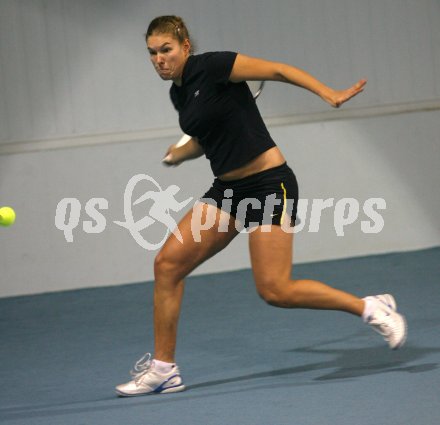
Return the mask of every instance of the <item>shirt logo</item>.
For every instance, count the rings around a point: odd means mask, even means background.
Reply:
[[[195,99],[198,95],[199,97],[200,90],[198,90],[194,93],[194,97]]]

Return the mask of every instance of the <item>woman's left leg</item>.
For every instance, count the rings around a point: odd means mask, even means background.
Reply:
[[[293,233],[287,233],[278,225],[264,225],[252,230],[249,236],[249,244],[252,268],[257,290],[260,296],[268,303],[275,306],[286,308],[302,308],[315,309],[338,310],[361,316],[364,310],[365,301],[353,295],[331,287],[319,281],[304,279],[296,280],[291,278],[293,251]]]

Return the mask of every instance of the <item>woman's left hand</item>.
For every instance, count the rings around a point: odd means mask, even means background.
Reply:
[[[366,79],[362,79],[351,87],[347,89],[339,91],[335,90],[332,90],[328,93],[324,94],[323,99],[333,107],[338,108],[344,103],[363,91],[367,81]]]

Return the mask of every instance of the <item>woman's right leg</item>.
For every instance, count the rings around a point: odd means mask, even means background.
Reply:
[[[197,203],[192,210],[188,212],[178,225],[183,241],[182,243],[172,234],[168,239],[155,259],[154,316],[155,346],[154,359],[170,363],[174,363],[179,314],[184,290],[184,278],[195,268],[227,246],[238,233],[235,226],[235,219],[214,206],[203,203]],[[201,230],[200,224],[213,222],[213,226],[205,230]]]
[[[155,262],[154,313],[155,349],[153,364],[149,353],[137,362],[131,374],[133,378],[130,382],[116,386],[116,393],[120,396],[135,396],[156,393],[168,393],[181,391],[185,389],[178,366],[174,362],[178,321],[184,289],[184,279],[192,270],[224,248],[238,233],[235,227],[235,219],[211,205],[198,202],[177,226],[182,237],[182,243],[172,234],[168,239],[157,256]],[[202,223],[213,223],[209,228],[203,229]]]

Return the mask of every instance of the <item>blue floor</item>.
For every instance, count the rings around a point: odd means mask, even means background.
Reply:
[[[177,358],[189,391],[176,394],[123,399],[115,397],[113,387],[129,379],[128,371],[136,360],[152,348],[152,283],[93,289],[15,298],[0,299],[0,424],[42,424],[99,424],[270,425],[379,424],[438,425],[440,421],[440,287],[440,248],[419,251],[300,265],[295,267],[295,276],[317,279],[361,296],[389,291],[395,295],[399,308],[407,317],[409,332],[408,344],[399,351],[390,351],[381,338],[356,317],[338,312],[278,309],[265,305],[255,293],[250,270],[188,278],[180,327]]]

